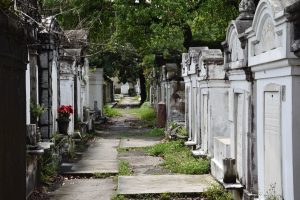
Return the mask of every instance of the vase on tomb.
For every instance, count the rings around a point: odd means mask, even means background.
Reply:
[[[68,119],[61,119],[59,118],[56,120],[58,124],[58,132],[61,134],[67,135],[68,134],[69,122],[72,120]]]
[[[72,120],[70,120],[70,116],[73,112],[73,110],[72,106],[69,106],[63,105],[58,108],[58,119],[56,119],[56,120],[58,124],[58,130],[60,134],[68,135],[69,122]]]

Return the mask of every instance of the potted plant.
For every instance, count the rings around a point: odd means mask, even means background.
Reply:
[[[64,134],[67,135],[68,133],[69,122],[71,121],[70,118],[71,114],[73,114],[73,109],[71,105],[63,105],[58,108],[58,116],[57,120],[58,124],[58,130],[60,134]]]
[[[38,124],[38,121],[40,117],[43,113],[47,111],[47,108],[42,105],[39,105],[39,104],[32,101],[31,101],[30,105],[31,121],[32,124]]]

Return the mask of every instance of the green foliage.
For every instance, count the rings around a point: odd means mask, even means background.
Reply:
[[[231,193],[228,192],[222,187],[219,185],[215,184],[213,185],[206,190],[203,194],[203,196],[209,200],[233,200],[233,198],[231,194]]]
[[[31,102],[30,105],[30,112],[32,116],[32,117],[36,118],[41,116],[45,111],[46,113],[47,108],[42,105],[40,105],[34,102]]]
[[[156,137],[160,137],[165,135],[165,132],[163,128],[156,128],[152,129],[146,132],[145,135],[145,136]]]
[[[149,102],[145,102],[139,109],[139,114],[141,119],[147,121],[154,121],[156,117],[156,115],[155,111],[151,106]]]
[[[192,31],[195,38],[206,41],[215,41],[220,42],[225,39],[226,29],[230,21],[238,16],[238,11],[237,7],[240,1],[241,0],[222,0],[224,1],[216,0],[204,0],[199,9],[195,11],[195,17],[191,23]]]
[[[129,162],[127,161],[121,160],[119,163],[119,176],[131,176],[133,173],[129,165]]]
[[[58,14],[57,16],[64,29],[84,29],[89,31],[89,43],[91,58],[91,65],[98,67],[103,67],[106,75],[111,76],[118,76],[123,83],[129,80],[135,80],[138,76],[142,68],[153,67],[154,63],[154,55],[162,55],[166,59],[175,56],[181,56],[182,52],[187,50],[184,48],[194,45],[192,41],[200,41],[213,42],[218,44],[224,39],[225,31],[229,21],[235,18],[238,13],[238,6],[239,0],[151,0],[151,4],[144,0],[140,0],[138,3],[134,0],[116,0],[112,1],[104,0],[70,0],[66,1],[58,0],[41,0],[46,15],[51,15]],[[202,43],[195,45],[205,45]]]
[[[194,174],[204,174],[209,172],[210,168],[209,161],[205,159],[197,159],[192,156],[190,150],[186,147],[184,145],[182,141],[168,141],[166,142],[157,144],[151,147],[147,150],[150,155],[163,157],[165,161],[164,166],[168,169],[172,171],[173,173]]]
[[[54,179],[53,179],[57,172],[59,161],[56,155],[46,154],[41,158],[41,182],[44,184],[48,185],[52,183]]]
[[[105,116],[112,117],[122,116],[121,115],[121,114],[118,110],[118,109],[110,107],[111,106],[105,105],[103,111]]]

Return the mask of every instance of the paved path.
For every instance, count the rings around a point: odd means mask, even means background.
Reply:
[[[71,180],[65,181],[63,186],[54,192],[50,194],[50,199],[53,200],[109,200],[113,196],[113,192],[115,188],[115,184],[111,178],[107,179],[89,179]]]
[[[133,171],[133,176],[119,176],[116,183],[112,178],[100,179],[81,179],[64,181],[63,186],[54,192],[50,193],[50,199],[55,200],[109,200],[114,193],[127,195],[142,194],[169,193],[200,193],[216,181],[209,175],[185,175],[173,174],[168,170],[162,167],[163,159],[159,157],[148,156],[143,150],[131,149],[117,153],[117,147],[144,147],[153,145],[160,142],[161,138],[157,137],[148,137],[144,134],[148,129],[133,127],[131,122],[139,119],[129,114],[124,115],[126,116],[113,119],[113,124],[104,130],[97,131],[98,139],[90,145],[86,152],[83,152],[82,159],[75,163],[63,163],[61,170],[62,174],[82,175],[99,173],[118,174],[118,164],[119,160],[124,160],[128,161],[130,167]],[[125,97],[124,103],[133,102],[133,98]]]
[[[89,147],[87,151],[83,153],[82,158],[78,162],[74,163],[62,163],[61,168],[61,174],[68,174],[79,175],[90,174],[92,175],[96,173],[101,173],[118,174],[118,167],[117,152],[116,148],[119,146],[120,140],[118,139],[99,139],[92,143]]]
[[[210,175],[153,175],[151,176],[120,176],[118,179],[118,191],[117,189],[118,194],[145,194],[166,193],[199,193],[204,191],[211,184],[216,182]]]
[[[77,176],[90,174],[91,175],[99,173],[112,175],[113,174],[118,174],[118,163],[117,154],[118,154],[116,149],[119,145],[120,141],[119,139],[107,139],[99,138],[94,142],[90,145],[86,152],[83,153],[82,158],[78,162],[74,163],[62,163],[61,168],[61,174],[66,175],[75,175]],[[62,186],[57,190],[49,194],[51,200],[109,200],[113,195],[116,185],[112,178],[107,178],[105,179],[82,179],[70,180],[64,181]]]

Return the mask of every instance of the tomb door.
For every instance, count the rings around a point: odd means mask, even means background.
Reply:
[[[236,161],[237,171],[239,180],[240,179],[242,179],[243,175],[243,150],[244,150],[243,146],[244,142],[243,143],[244,133],[244,94],[242,93],[235,93],[234,97],[235,107],[234,111],[235,115],[234,114],[235,118],[234,121],[235,121],[234,126],[235,134],[234,138],[235,144],[234,149],[235,153],[234,153]]]
[[[197,142],[197,111],[196,107],[197,101],[197,88],[195,87],[191,88],[193,89],[193,95],[192,108],[191,112],[192,110],[192,137],[193,141]]]
[[[186,96],[185,109],[186,107],[185,111],[186,125],[186,129],[188,132],[189,136],[189,140],[191,140],[190,122],[190,116],[191,114],[190,109],[191,111],[190,106],[190,87],[188,86],[186,86]]]
[[[281,101],[280,86],[272,84],[269,84],[265,90],[264,95],[264,184],[265,192],[267,192],[274,188],[276,192],[276,194],[282,196],[282,168],[281,137]]]
[[[201,89],[199,88],[197,88],[197,98],[196,107],[197,117],[196,121],[197,137],[197,149],[200,148],[201,148]]]
[[[205,152],[209,151],[208,150],[208,94],[204,94],[202,95],[201,112],[201,137],[202,143],[201,141],[202,150]]]

